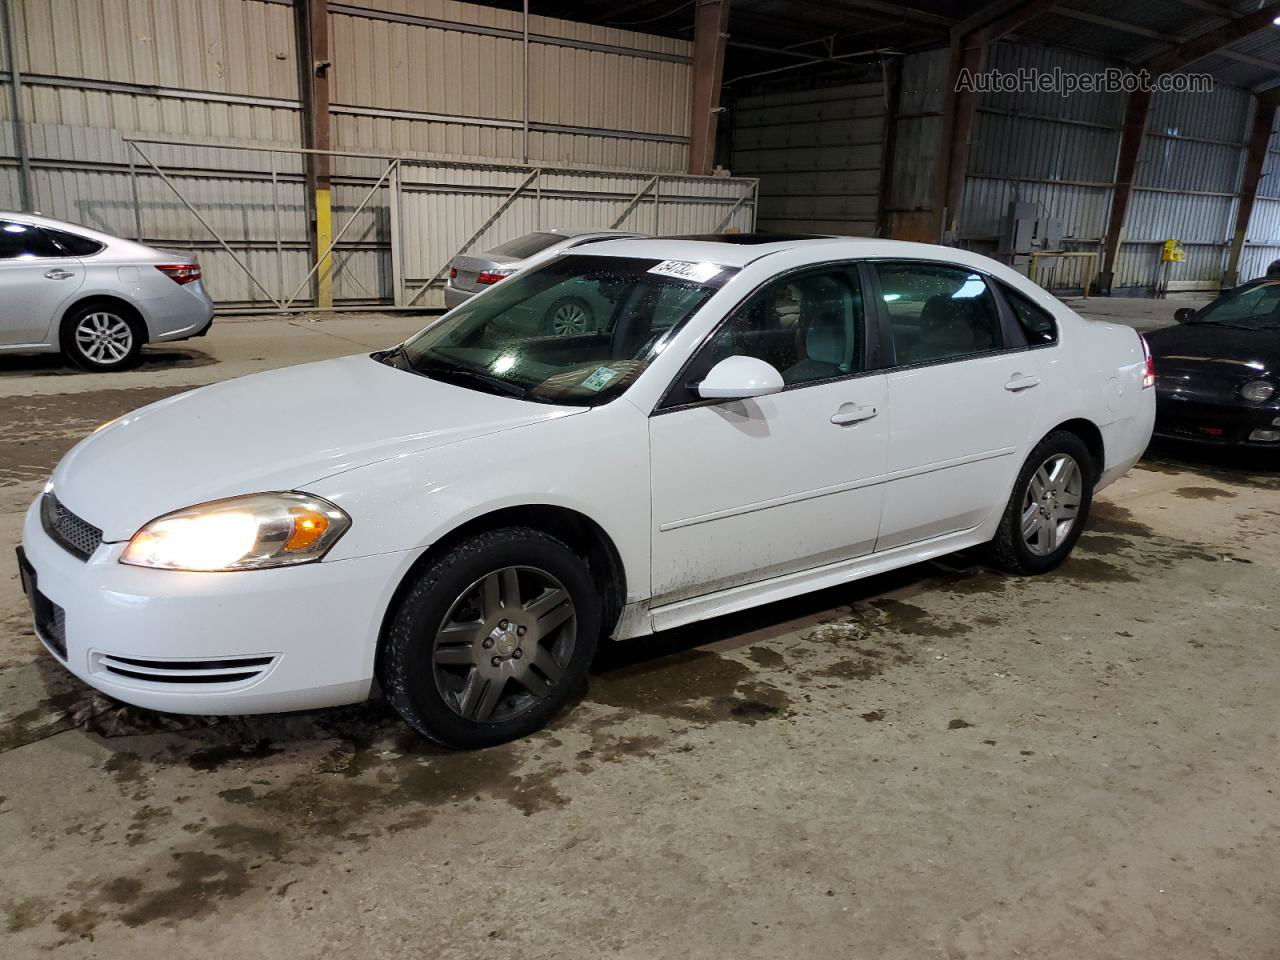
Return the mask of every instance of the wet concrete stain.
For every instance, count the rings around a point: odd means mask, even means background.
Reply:
[[[1110,583],[1131,583],[1138,582],[1138,578],[1119,565],[1094,557],[1083,558],[1079,557],[1069,557],[1052,576],[1081,583],[1095,584]]]
[[[789,707],[789,699],[782,690],[756,677],[751,668],[737,661],[701,650],[690,650],[612,670],[594,678],[589,695],[590,701],[630,713],[648,714],[695,724],[707,724],[726,720],[749,724],[781,714]]]
[[[183,851],[172,854],[174,865],[167,875],[170,884],[150,892],[119,881],[111,888],[118,893],[127,891],[129,907],[118,914],[120,920],[125,926],[136,927],[155,922],[174,923],[210,915],[224,902],[241,896],[252,887],[245,864],[216,854],[200,851]]]
[[[273,750],[270,739],[262,738],[253,743],[225,743],[197,750],[187,757],[187,762],[191,769],[204,772],[216,771],[229,764],[241,761],[254,761],[266,759],[279,751]]]
[[[6,927],[8,933],[17,933],[34,928],[45,922],[51,911],[51,903],[44,897],[27,897],[12,901],[6,905],[7,922]]]
[[[779,669],[785,667],[786,659],[782,654],[772,649],[761,646],[750,647],[747,653],[748,658],[757,665],[769,669]]]
[[[1196,486],[1190,486],[1174,490],[1173,494],[1184,499],[1213,501],[1220,499],[1237,497],[1236,493],[1218,487]]]
[[[891,631],[920,637],[939,638],[957,637],[971,632],[972,628],[969,624],[934,615],[923,608],[910,603],[893,599],[872,600],[871,606],[882,614],[884,618],[881,625]]]
[[[51,696],[40,701],[33,707],[0,722],[0,754],[81,725],[80,710],[86,699],[81,691],[69,691]]]

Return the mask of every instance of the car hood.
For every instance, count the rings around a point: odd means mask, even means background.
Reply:
[[[1193,324],[1158,329],[1145,335],[1152,351],[1158,374],[1162,367],[1199,368],[1215,372],[1225,378],[1258,377],[1280,370],[1280,330],[1252,331],[1210,324]]]
[[[404,372],[362,355],[287,368],[219,383],[163,400],[120,418],[81,441],[57,466],[52,479],[56,493],[66,507],[103,530],[105,541],[127,540],[146,522],[168,512],[210,500],[249,493],[293,489],[351,469],[393,457],[581,412],[586,408],[552,406],[483,393]]]

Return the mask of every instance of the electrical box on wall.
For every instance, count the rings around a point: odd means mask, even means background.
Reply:
[[[1028,258],[1031,254],[1062,250],[1063,226],[1059,219],[1045,215],[1038,204],[1013,200],[1009,205],[999,242],[999,258],[1022,272],[1026,271]]]

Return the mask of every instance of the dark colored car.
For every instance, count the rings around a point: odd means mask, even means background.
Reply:
[[[1183,308],[1174,313],[1179,325],[1146,334],[1155,361],[1157,394],[1156,435],[1161,437],[1280,450],[1280,280],[1263,280],[1244,285],[1198,310]]]

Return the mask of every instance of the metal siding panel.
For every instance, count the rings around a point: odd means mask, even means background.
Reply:
[[[733,169],[736,174],[761,177],[759,223],[762,229],[868,235],[875,232],[879,198],[885,121],[883,88],[880,83],[861,83],[813,90],[772,92],[741,98],[734,107]]]

